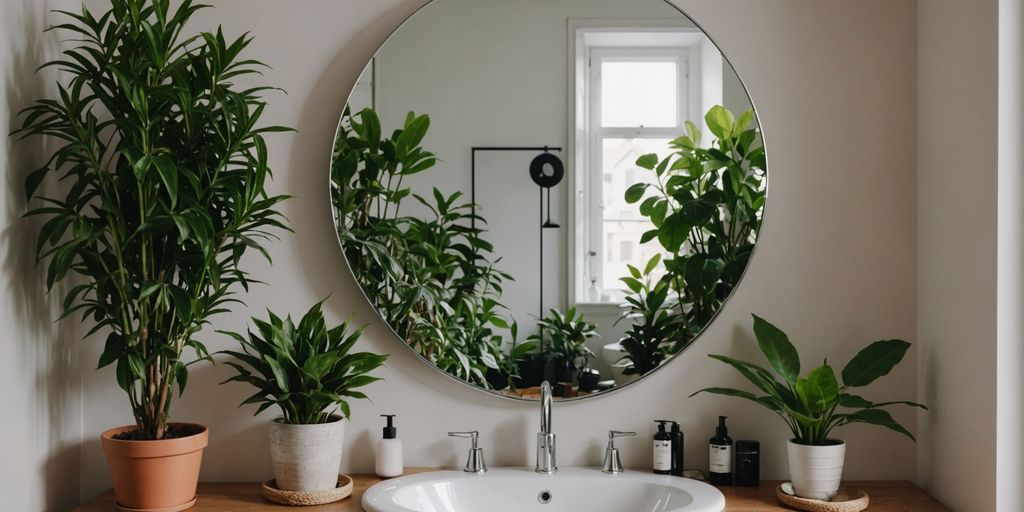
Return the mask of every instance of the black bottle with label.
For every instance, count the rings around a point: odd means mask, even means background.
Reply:
[[[653,438],[653,472],[656,474],[667,475],[671,474],[672,466],[672,437],[666,429],[666,425],[671,422],[667,420],[657,420],[658,426],[658,430]]]
[[[719,416],[719,424],[716,430],[716,435],[710,439],[709,444],[710,455],[709,482],[713,485],[732,485],[733,481],[733,471],[732,467],[733,461],[733,441],[728,435],[728,430],[725,423],[726,416]]]

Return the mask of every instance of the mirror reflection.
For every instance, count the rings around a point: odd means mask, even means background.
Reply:
[[[766,199],[766,162],[759,126],[742,82],[716,46],[695,24],[664,0],[518,0],[434,0],[399,28],[374,56],[356,85],[339,123],[331,169],[332,200],[339,239],[353,274],[369,300],[402,341],[436,368],[469,384],[507,396],[532,398],[542,380],[550,380],[561,398],[581,397],[620,387],[654,371],[695,341],[739,284],[754,249]]]

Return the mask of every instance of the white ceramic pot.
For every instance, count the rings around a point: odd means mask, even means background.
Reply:
[[[640,375],[634,374],[625,374],[625,371],[632,363],[628,361],[623,361],[610,366],[612,376],[616,385],[621,386],[640,379]]]
[[[791,480],[796,495],[800,497],[828,501],[835,496],[840,486],[844,464],[846,446],[844,441],[830,440],[836,444],[821,446],[813,446],[798,444],[791,439],[788,444],[788,456]]]
[[[269,435],[274,476],[279,489],[287,491],[321,491],[333,489],[337,486],[342,454],[345,425],[345,421],[339,416],[333,416],[331,422],[323,424],[305,425],[292,425],[283,423],[283,419],[279,418],[271,423]]]

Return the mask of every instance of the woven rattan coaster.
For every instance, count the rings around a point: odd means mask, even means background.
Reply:
[[[839,489],[837,495],[830,501],[825,501],[803,498],[790,494],[786,490],[792,492],[792,484],[786,483],[776,487],[776,495],[780,502],[790,507],[807,512],[859,512],[865,510],[869,504],[869,497],[867,493],[859,489],[843,487]]]
[[[275,480],[269,480],[262,483],[262,494],[265,499],[278,504],[294,506],[308,506],[328,504],[347,498],[352,494],[353,482],[352,478],[346,475],[339,475],[337,488],[325,491],[284,491],[277,488]]]

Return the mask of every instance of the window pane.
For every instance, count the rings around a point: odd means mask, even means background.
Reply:
[[[678,84],[677,61],[603,61],[602,65],[601,86],[601,118],[603,127],[678,127]]]
[[[625,289],[624,285],[618,278],[629,275],[626,265],[641,266],[657,253],[664,252],[656,240],[640,245],[642,234],[654,227],[649,220],[640,215],[638,205],[628,205],[624,198],[627,188],[638,182],[653,183],[657,181],[654,172],[635,166],[636,159],[645,154],[656,153],[662,159],[671,153],[669,146],[670,139],[634,139],[606,138],[602,145],[603,179],[601,210],[602,238],[606,244],[600,286],[606,290]]]

